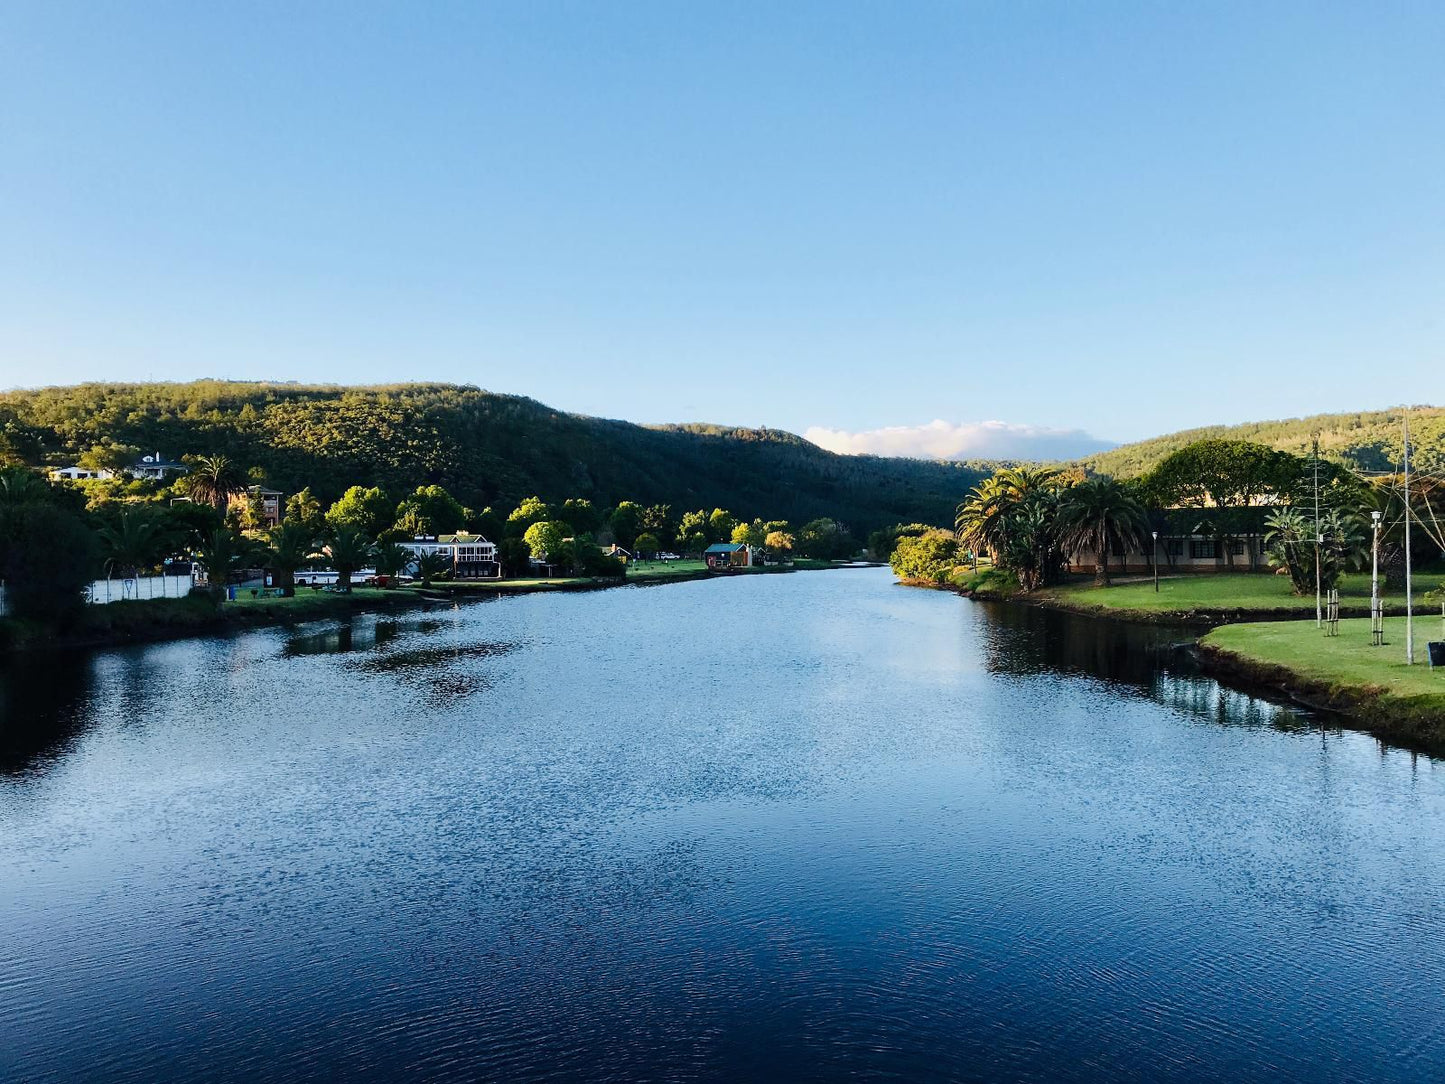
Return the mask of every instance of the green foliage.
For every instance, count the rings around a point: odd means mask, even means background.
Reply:
[[[528,527],[523,537],[533,558],[542,561],[550,560],[556,562],[561,560],[561,553],[566,533],[561,524],[555,521],[544,521],[535,523]]]
[[[1165,457],[1141,482],[1147,501],[1162,507],[1227,507],[1286,503],[1300,484],[1307,464],[1297,456],[1244,440],[1207,439],[1191,443]]]
[[[704,548],[717,539],[713,536],[708,512],[702,509],[685,513],[681,516],[677,533],[679,542],[684,549],[696,551]]]
[[[634,552],[648,555],[657,553],[662,548],[660,541],[656,535],[649,532],[645,532],[638,535],[634,541]]]
[[[795,546],[798,552],[806,557],[828,560],[844,559],[852,556],[859,550],[859,544],[843,525],[831,518],[823,517],[810,521],[802,526],[797,533]],[[891,556],[892,540],[887,546]]]
[[[224,589],[231,575],[244,567],[257,556],[255,548],[248,540],[226,527],[218,527],[205,537],[194,552],[195,562],[205,571],[212,599],[219,605],[223,597]]]
[[[959,545],[951,533],[940,530],[931,530],[923,534],[899,537],[890,558],[890,565],[897,576],[904,581],[943,583],[952,567],[959,561]]]
[[[740,523],[734,526],[731,532],[730,541],[736,544],[744,544],[759,550],[764,547],[767,533],[766,527],[760,518],[750,523]]]
[[[395,527],[407,537],[454,533],[462,529],[467,518],[466,509],[440,485],[418,486],[412,494],[401,501],[396,510]]]
[[[324,530],[326,521],[320,503],[313,493],[310,486],[306,486],[286,499],[284,507],[284,520],[301,524],[308,530],[318,535]]]
[[[317,549],[320,543],[319,533],[301,517],[286,519],[269,533],[266,560],[273,574],[273,583],[288,594],[294,593],[294,576],[296,571],[307,566],[317,555]]]
[[[506,530],[509,534],[524,536],[530,527],[541,522],[555,520],[556,515],[550,506],[538,496],[524,498],[508,517]]]
[[[955,534],[970,552],[988,551],[997,567],[1014,572],[1025,592],[1056,579],[1063,557],[1060,485],[1065,480],[1057,470],[1034,467],[1015,467],[1002,469],[976,487],[956,511]]]
[[[939,528],[924,523],[895,524],[878,529],[868,534],[867,547],[875,560],[886,561],[890,559],[900,539],[907,536],[918,536]]]
[[[1093,551],[1096,568],[1096,582],[1106,585],[1109,581],[1107,561],[1112,546],[1118,545],[1125,549],[1142,546],[1148,534],[1148,517],[1143,507],[1123,484],[1113,479],[1099,477],[1083,481],[1065,490],[1060,503],[1057,527],[1060,547],[1076,555],[1085,549]]]
[[[636,537],[642,531],[644,507],[632,501],[621,501],[607,518],[611,532],[618,545],[630,550],[634,548]]]
[[[497,544],[497,552],[503,575],[511,577],[521,577],[527,575],[530,569],[531,548],[522,537],[505,536]]]
[[[237,464],[226,456],[217,454],[196,456],[190,465],[190,472],[180,481],[179,488],[194,502],[210,505],[218,510],[224,510],[233,496],[243,491],[247,484],[247,477]]]
[[[1402,412],[1395,410],[1319,415],[1303,418],[1188,430],[1124,446],[1090,457],[1085,463],[1091,470],[1125,479],[1145,475],[1170,454],[1200,440],[1225,439],[1248,441],[1303,458],[1309,456],[1313,439],[1318,438],[1322,456],[1353,468],[1374,471],[1398,469],[1402,451]],[[1412,407],[1410,425],[1417,467],[1423,471],[1445,473],[1445,409],[1437,407]]]
[[[323,550],[330,565],[337,573],[337,587],[344,592],[350,589],[350,576],[358,569],[363,567],[375,557],[377,546],[364,529],[344,523],[340,526],[334,527]]]
[[[563,504],[560,517],[577,533],[592,535],[602,526],[603,516],[590,500],[582,498],[568,498]]]
[[[714,508],[708,518],[708,524],[709,536],[714,540],[730,539],[732,533],[738,522],[737,517],[730,512],[722,508]]]
[[[88,469],[118,473],[129,467],[139,459],[141,454],[138,448],[128,445],[96,444],[78,457],[77,464]]]
[[[1313,594],[1316,588],[1316,566],[1318,554],[1319,585],[1324,591],[1335,588],[1347,567],[1358,568],[1368,556],[1365,527],[1360,517],[1332,509],[1320,517],[1318,543],[1313,520],[1294,507],[1282,507],[1268,518],[1265,540],[1271,565],[1287,571],[1296,594]]]
[[[365,487],[353,484],[325,513],[326,522],[332,533],[342,528],[351,528],[359,532],[369,540],[377,537],[384,530],[392,526],[395,506],[381,487]]]
[[[49,626],[69,625],[84,608],[85,592],[101,568],[95,537],[78,514],[51,498],[43,482],[40,490],[32,490],[30,499],[19,499],[19,486],[6,495],[0,478],[0,580],[4,581],[6,599],[11,615]]]
[[[97,532],[105,554],[105,566],[108,572],[120,572],[122,576],[135,577],[144,569],[153,568],[165,558],[169,549],[169,533],[166,525],[154,509],[142,507],[122,511],[114,523],[101,526]]]
[[[376,547],[373,563],[375,569],[379,576],[387,577],[391,582],[411,565],[414,557],[410,551],[395,543],[383,543]],[[389,582],[388,586],[395,585]]]
[[[447,578],[452,572],[452,564],[438,552],[423,552],[416,560],[416,573],[424,587],[430,587],[434,579]]]

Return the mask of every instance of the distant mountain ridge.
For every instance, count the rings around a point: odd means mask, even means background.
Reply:
[[[1313,438],[1318,437],[1321,455],[1369,472],[1397,469],[1403,452],[1402,422],[1407,408],[1396,408],[1382,411],[1320,414],[1300,418],[1195,428],[1127,444],[1076,461],[1091,470],[1121,478],[1135,477],[1147,472],[1164,457],[1195,440],[1218,438],[1247,440],[1297,454],[1309,454]],[[1408,408],[1415,465],[1421,470],[1445,472],[1445,407],[1417,406]]]
[[[122,444],[172,457],[218,452],[263,471],[268,482],[288,493],[307,485],[327,501],[352,484],[381,485],[398,497],[422,484],[442,484],[469,506],[508,509],[533,493],[549,500],[583,496],[603,505],[623,500],[672,504],[675,511],[720,505],[742,516],[803,520],[834,516],[858,532],[897,522],[952,523],[956,503],[1000,462],[955,462],[832,453],[791,432],[700,423],[649,426],[558,411],[532,399],[452,384],[409,384],[365,387],[206,380],[186,383],[98,383],[0,393],[0,449],[31,463],[59,464],[98,444]],[[1366,470],[1387,470],[1399,463],[1401,409],[1197,428],[1128,444],[1072,462],[1123,479],[1138,476],[1190,441],[1213,437],[1250,440],[1303,454],[1318,432],[1322,454]],[[1412,442],[1418,469],[1445,473],[1445,407],[1411,407]]]
[[[442,484],[468,506],[507,509],[533,493],[550,501],[582,496],[602,505],[625,500],[672,504],[675,511],[721,506],[745,517],[783,518],[799,523],[821,516],[836,517],[858,533],[896,522],[951,523],[957,500],[991,469],[986,465],[832,454],[789,432],[705,424],[649,426],[558,411],[531,399],[445,383],[364,387],[205,380],[187,383],[88,384],[0,393],[0,440],[24,461],[57,463],[99,444],[120,444],[169,455],[222,453],[248,468],[261,468],[269,484],[288,493],[307,485],[328,501],[352,484],[379,485],[398,496],[423,484]]]

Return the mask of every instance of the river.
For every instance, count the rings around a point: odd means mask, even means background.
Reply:
[[[503,598],[446,610],[52,657],[0,668],[0,1079],[101,1081],[378,1079],[617,1080],[1433,1080],[1445,1072],[1445,773],[1438,762],[1215,684],[1172,647],[1189,634],[1000,606],[895,585],[884,570],[848,570]]]

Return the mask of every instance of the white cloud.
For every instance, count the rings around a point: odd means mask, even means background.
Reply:
[[[858,432],[816,427],[809,428],[803,435],[809,441],[828,450],[844,454],[865,454],[930,459],[996,459],[1047,460],[1070,459],[1113,447],[1114,443],[1098,439],[1079,429],[1059,429],[994,421],[958,424],[935,420],[925,425],[888,427]]]

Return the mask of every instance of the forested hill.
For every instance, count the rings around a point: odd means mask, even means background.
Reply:
[[[705,426],[647,427],[557,411],[530,399],[441,384],[355,387],[205,381],[179,384],[93,384],[0,393],[0,453],[25,462],[59,464],[97,446],[124,445],[174,458],[187,454],[222,453],[246,468],[261,468],[269,484],[288,493],[307,485],[327,501],[354,484],[380,485],[397,495],[423,484],[442,484],[468,506],[510,508],[533,493],[551,501],[584,496],[603,506],[622,500],[672,504],[676,510],[721,506],[745,517],[784,518],[798,523],[821,516],[836,517],[858,532],[897,522],[952,523],[954,505],[987,471],[986,466],[836,455],[786,432]]]
[[[1198,428],[1121,446],[1082,460],[1090,469],[1124,479],[1144,474],[1166,456],[1192,442],[1203,439],[1222,438],[1252,441],[1297,454],[1309,454],[1313,437],[1319,438],[1321,455],[1364,470],[1397,470],[1403,447],[1400,410],[1359,413],[1323,414],[1303,418]],[[1422,406],[1410,410],[1411,442],[1417,466],[1424,471],[1445,472],[1445,408]]]

